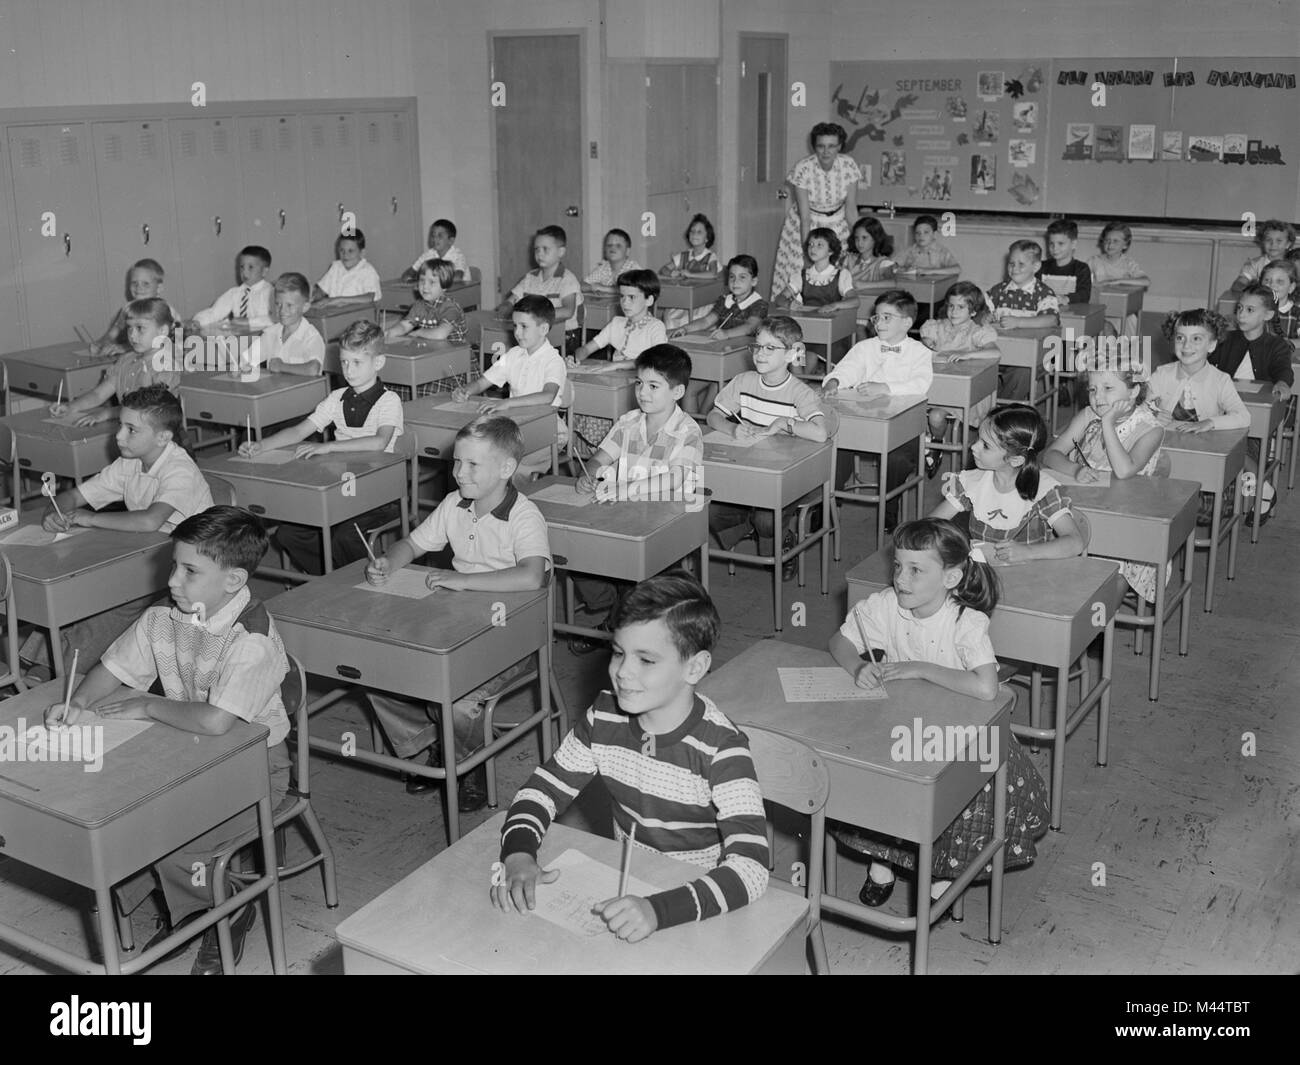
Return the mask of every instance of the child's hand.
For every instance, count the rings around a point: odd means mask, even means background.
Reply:
[[[742,423],[735,426],[733,437],[740,440],[757,440],[767,435],[757,428],[746,423]]]
[[[719,340],[726,339],[726,331],[720,327],[715,327],[709,334],[710,339]]]
[[[899,662],[883,662],[879,668],[882,681],[894,681],[908,679],[924,679],[924,663],[909,661],[901,661]]]
[[[888,386],[882,383],[876,382],[862,381],[855,387],[855,391],[859,394],[868,397],[880,396],[889,394],[889,390]]]
[[[1289,399],[1291,395],[1291,388],[1283,382],[1279,381],[1274,384],[1271,391],[1274,398],[1280,401],[1285,401]]]
[[[505,409],[504,405],[507,401],[500,399],[491,399],[481,404],[480,409],[480,414],[486,414]]]
[[[65,517],[61,518],[52,508],[42,519],[42,527],[46,532],[55,533],[60,533],[67,532],[72,526],[70,521]]]
[[[882,665],[872,662],[868,662],[859,667],[855,675],[855,684],[859,687],[865,689],[873,689],[883,685],[884,679]]]
[[[260,442],[249,440],[240,444],[238,448],[238,455],[245,457],[253,457],[262,452],[263,446]]]
[[[824,399],[830,399],[835,397],[839,389],[839,379],[831,378],[824,381],[821,387],[821,394]]]
[[[687,335],[687,329],[684,327],[679,327],[674,329],[668,334],[670,339],[676,339]]]
[[[115,702],[98,706],[95,711],[102,716],[115,719],[151,720],[150,707],[159,697],[146,694],[139,694]]]
[[[332,447],[329,443],[305,443],[299,444],[295,451],[295,458],[300,459],[308,458],[319,455],[325,455],[331,453]]]
[[[1029,557],[1027,546],[1014,541],[997,544],[994,549],[993,557],[990,561],[994,564],[1012,564],[1027,561]]]
[[[507,857],[500,875],[495,877],[489,893],[493,903],[501,911],[525,913],[535,909],[535,891],[538,880],[544,884],[553,883],[560,875],[560,870],[542,870],[532,856],[520,852]]]
[[[593,476],[589,474],[585,474],[579,477],[575,485],[575,489],[579,494],[584,493],[596,493],[599,480],[598,476]]]
[[[366,566],[365,574],[367,582],[373,585],[379,586],[387,582],[390,571],[390,564],[387,557],[381,557]]]
[[[1101,421],[1103,425],[1109,424],[1113,427],[1117,422],[1122,420],[1132,413],[1135,408],[1134,402],[1129,398],[1123,398],[1109,405],[1106,410],[1101,416]]]
[[[64,705],[62,701],[58,702],[47,707],[43,717],[45,727],[70,726],[75,724],[83,713],[91,712],[75,698],[69,701],[66,717],[64,711]]]
[[[64,402],[53,404],[49,407],[49,413],[55,417],[63,417],[69,410],[69,404]]]
[[[89,427],[108,420],[112,413],[106,409],[96,409],[81,415],[75,419],[74,424],[78,427]]]
[[[1080,484],[1094,484],[1101,483],[1102,479],[1101,472],[1087,466],[1081,466],[1077,471],[1074,479]]]
[[[595,911],[618,938],[627,942],[637,942],[645,939],[658,928],[657,920],[652,906],[646,899],[638,896],[627,895],[596,903]]]
[[[464,590],[464,575],[452,570],[432,569],[426,577],[426,586],[431,589],[443,588],[449,590]]]
[[[469,397],[468,389],[462,386],[459,386],[453,389],[452,394],[453,401],[459,403],[466,402]]]
[[[1176,420],[1172,422],[1172,427],[1179,431],[1196,434],[1204,433],[1209,431],[1213,428],[1211,420],[1206,419],[1193,422]]]

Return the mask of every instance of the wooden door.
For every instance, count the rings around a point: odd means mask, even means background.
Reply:
[[[321,278],[334,260],[334,246],[349,213],[358,216],[357,227],[364,232],[369,245],[370,236],[359,223],[360,206],[358,192],[356,116],[353,112],[303,116],[305,137],[304,158],[306,169],[306,204],[308,227],[308,277],[314,283]]]
[[[741,62],[737,247],[745,249],[758,260],[761,289],[766,293],[767,280],[771,278],[781,227],[789,200],[777,196],[786,193],[785,180],[787,165],[785,156],[787,107],[789,96],[786,59],[786,37],[740,35]]]
[[[241,244],[260,244],[272,253],[272,276],[292,271],[303,273],[313,283],[320,275],[312,276],[308,255],[308,226],[306,214],[300,119],[297,115],[244,116],[237,120],[243,230],[240,238]]]
[[[531,237],[537,229],[554,223],[565,228],[567,236],[566,266],[580,278],[584,275],[581,259],[584,244],[581,79],[582,51],[579,34],[526,36],[493,35],[490,82],[504,90],[504,105],[493,107],[499,293],[506,293],[531,266]]]
[[[165,120],[153,119],[146,121],[100,122],[93,123],[94,167],[100,225],[108,278],[109,302],[116,310],[125,294],[126,278],[133,263],[144,258],[155,259],[165,270],[164,296],[181,314],[185,314],[191,297],[185,288],[177,249],[174,189]]]
[[[0,354],[7,353],[26,347],[27,330],[20,312],[18,263],[12,218],[13,205],[4,183],[0,183]],[[0,174],[9,174],[9,154],[6,142],[0,142]]]
[[[686,117],[685,188],[710,188],[717,185],[718,127],[718,101],[717,64],[684,64],[683,101]]]
[[[32,347],[76,340],[75,326],[81,325],[98,337],[107,326],[110,315],[123,305],[124,291],[123,274],[116,274],[110,291],[106,281],[100,231],[94,205],[94,190],[90,129],[84,124],[8,127],[7,147],[14,198],[13,227],[21,270],[21,305],[27,341]],[[9,328],[5,328],[6,345],[13,336]],[[52,227],[52,236],[42,232]]]
[[[187,315],[211,304],[217,296],[238,282],[236,255],[245,244],[241,213],[237,134],[234,118],[169,119],[168,126],[176,201],[179,266],[189,303],[182,309]]]
[[[359,114],[361,172],[364,180],[360,181],[358,223],[368,238],[367,257],[383,279],[399,276],[425,247],[424,235],[419,232],[414,191],[411,186],[413,138],[409,117],[405,112],[375,112]]]
[[[681,191],[685,186],[685,139],[683,135],[686,118],[683,96],[683,74],[681,64],[651,63],[646,65],[646,189],[649,196]]]

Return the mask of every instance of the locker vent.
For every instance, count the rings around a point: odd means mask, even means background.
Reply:
[[[318,123],[314,123],[311,127],[311,134],[310,136],[311,148],[316,151],[324,150],[325,144],[325,137],[322,126]]]
[[[404,143],[405,131],[405,125],[401,118],[395,117],[393,121],[393,129],[392,134],[394,143],[400,145]]]
[[[185,128],[180,131],[179,141],[179,145],[181,156],[185,158],[193,158],[197,153],[197,137],[193,128]]]
[[[372,120],[367,123],[367,143],[373,146],[379,144],[381,140],[380,127],[378,122]]]
[[[282,120],[278,130],[278,137],[277,145],[280,151],[290,151],[294,149],[294,131],[293,126]]]
[[[78,166],[80,162],[80,147],[78,139],[74,134],[65,133],[59,136],[59,164],[63,166]]]
[[[123,148],[121,136],[116,133],[110,133],[105,135],[103,143],[104,147],[104,157],[106,161],[117,163],[123,161]]]
[[[260,152],[264,150],[264,132],[262,127],[258,126],[249,127],[249,150],[252,152]]]
[[[38,168],[42,166],[42,143],[40,139],[35,137],[22,137],[20,143],[19,157],[21,166],[25,168]]]
[[[350,147],[351,143],[351,125],[345,120],[341,119],[337,126],[337,143],[339,147],[344,148]]]
[[[229,153],[229,131],[228,127],[218,125],[212,129],[212,146],[214,154],[221,155],[225,155]]]
[[[140,156],[147,159],[157,159],[157,139],[154,131],[146,127],[141,129],[138,136],[138,143],[137,148]]]

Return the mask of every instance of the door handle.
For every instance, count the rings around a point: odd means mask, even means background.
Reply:
[[[578,217],[580,214],[580,207],[573,205],[571,205],[565,209],[565,215],[568,217]]]
[[[391,202],[392,212],[394,215],[398,213],[398,200],[396,196],[392,196]]]
[[[286,213],[284,209],[279,209],[278,213],[279,221],[279,228],[282,232],[285,227],[287,218]]]
[[[338,206],[338,213],[339,221],[341,222],[343,218],[345,211],[344,203],[339,201]]]
[[[788,199],[789,195],[786,188],[782,187],[777,191],[776,196],[777,199],[783,201]]]
[[[220,237],[222,229],[222,220],[219,215],[214,217],[215,236]]]
[[[142,235],[144,244],[148,246],[150,239],[150,227],[147,222],[142,224]]]
[[[70,233],[64,232],[63,239],[65,247],[65,257],[70,257],[72,245]]]

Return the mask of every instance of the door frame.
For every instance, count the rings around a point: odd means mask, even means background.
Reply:
[[[735,197],[735,222],[734,229],[739,243],[742,211],[741,171],[744,163],[740,156],[741,110],[744,106],[742,65],[744,61],[744,49],[746,40],[780,41],[784,49],[785,81],[773,103],[773,112],[779,102],[785,113],[785,138],[780,147],[782,162],[780,169],[780,181],[773,186],[775,190],[786,184],[785,175],[788,171],[789,163],[787,156],[791,118],[789,100],[790,48],[790,34],[770,31],[742,30],[737,32],[737,64],[735,69],[738,102],[736,130],[737,136],[737,150],[734,193]],[[765,263],[760,254],[760,275],[766,274],[770,281],[772,263]],[[779,243],[780,226],[776,244],[770,253],[775,256]],[[766,282],[760,282],[760,291]]]
[[[495,40],[501,38],[552,36],[576,36],[578,40],[578,95],[580,148],[591,143],[588,109],[586,105],[588,44],[588,30],[583,27],[561,27],[546,29],[531,29],[490,30],[486,32],[489,94],[494,80]],[[502,287],[504,280],[499,277],[501,266],[499,259],[501,228],[498,206],[498,174],[496,108],[489,106],[489,163],[492,192],[490,213],[492,264],[491,273],[484,271],[483,280],[492,282],[496,303],[511,290]],[[590,177],[588,161],[585,152],[580,156],[580,208],[578,232],[576,238],[571,226],[563,223],[568,239],[566,247],[574,245],[576,239],[580,248],[586,249],[587,222],[590,198]]]

